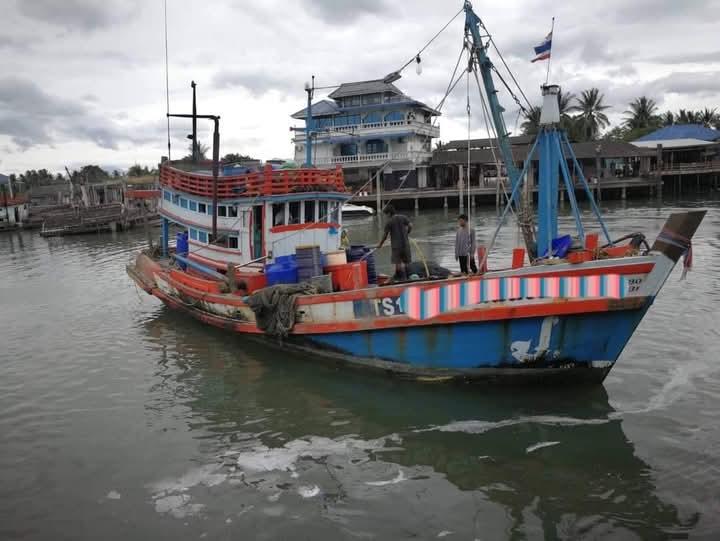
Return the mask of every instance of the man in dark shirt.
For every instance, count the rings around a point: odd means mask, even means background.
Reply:
[[[412,229],[412,224],[406,216],[400,214],[396,214],[393,205],[388,205],[383,212],[388,219],[385,226],[384,235],[377,247],[377,250],[381,248],[389,236],[390,237],[392,253],[391,260],[396,269],[396,278],[400,280],[407,280],[407,266],[411,261],[411,252],[410,248],[409,235]]]

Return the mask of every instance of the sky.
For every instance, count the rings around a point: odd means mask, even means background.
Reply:
[[[197,83],[199,114],[220,114],[221,154],[237,152],[261,158],[293,158],[290,127],[303,125],[289,116],[305,106],[304,84],[314,73],[318,87],[379,78],[403,65],[463,7],[460,0],[215,0],[209,1],[167,0],[170,112],[190,113],[192,79]],[[0,172],[10,173],[42,168],[56,171],[93,163],[108,169],[125,169],[135,163],[154,165],[167,153],[164,21],[164,0],[0,0]],[[656,101],[662,110],[720,108],[720,0],[618,0],[562,2],[545,0],[509,0],[503,3],[476,0],[473,5],[530,102],[538,103],[548,63],[531,63],[533,48],[550,30],[552,15],[556,18],[550,79],[572,93],[597,86],[604,95],[612,122],[620,123],[629,101],[644,94]],[[407,94],[434,107],[442,100],[462,46],[464,17],[458,16],[422,55],[423,74],[417,75],[412,64],[395,84]],[[461,81],[443,106],[440,127],[442,141],[468,138],[467,81]],[[187,155],[189,121],[176,120],[171,123],[172,157]],[[484,120],[476,86],[470,86],[470,136],[485,136]],[[504,87],[499,95],[510,132],[519,131],[518,107]],[[200,141],[211,144],[211,123],[201,122]],[[491,50],[490,57],[499,66],[499,57]]]

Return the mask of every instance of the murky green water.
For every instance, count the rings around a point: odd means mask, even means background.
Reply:
[[[710,202],[711,209],[695,240],[695,270],[681,283],[678,268],[602,388],[524,390],[418,385],[347,370],[257,345],[172,312],[134,287],[124,273],[124,264],[143,243],[142,233],[45,240],[31,233],[0,235],[0,439],[0,539],[459,539],[612,539],[717,538],[720,534],[720,364],[718,356],[718,278],[720,270],[720,206]],[[453,215],[434,210],[412,218],[426,256],[452,266]],[[638,229],[655,235],[671,207],[608,208],[608,223],[618,235]],[[477,218],[480,237],[488,238],[495,223],[494,211],[482,210]],[[354,221],[353,242],[377,237],[373,223]],[[514,244],[517,233],[510,227],[499,240],[506,249]]]

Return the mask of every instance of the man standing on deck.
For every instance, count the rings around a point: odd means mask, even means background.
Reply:
[[[411,252],[410,248],[409,235],[412,229],[412,224],[406,216],[395,213],[395,208],[391,205],[387,205],[383,212],[388,218],[385,226],[384,235],[377,247],[377,250],[381,248],[389,236],[390,237],[392,253],[391,258],[392,263],[395,264],[395,275],[398,280],[407,280],[407,266],[411,261]]]
[[[474,257],[476,249],[476,242],[475,229],[468,224],[468,218],[466,214],[461,214],[458,218],[458,228],[456,233],[455,248],[455,256],[459,263],[462,274],[468,274],[468,263],[473,274],[477,273],[477,268]]]

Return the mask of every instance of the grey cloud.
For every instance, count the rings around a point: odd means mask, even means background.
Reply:
[[[303,3],[311,13],[317,16],[326,22],[336,24],[341,24],[345,25],[353,23],[355,18],[367,15],[371,15],[380,14],[390,9],[390,3],[386,0],[366,0],[362,1],[354,0],[306,0]]]
[[[0,50],[5,49],[11,50],[17,52],[25,52],[29,51],[32,47],[32,45],[29,41],[28,37],[19,37],[7,35],[0,35]]]
[[[690,18],[704,20],[711,20],[720,14],[720,4],[715,0],[693,0],[689,2],[674,0],[635,0],[629,3],[623,0],[612,10],[618,20],[633,23],[640,21],[655,21],[668,18],[683,19]]]
[[[287,73],[281,75],[272,73],[268,71],[258,71],[243,69],[241,70],[222,70],[216,73],[213,77],[211,83],[214,88],[221,89],[229,89],[240,87],[244,88],[256,96],[262,95],[273,89],[277,90],[288,91],[294,90],[297,85],[296,81],[303,79],[298,79]],[[299,87],[296,89],[299,93],[303,89]]]
[[[56,0],[17,0],[17,7],[19,12],[29,18],[43,22],[63,27],[69,30],[93,30],[128,21],[135,17],[140,8],[135,2],[116,0],[64,0],[60,2]]]
[[[645,60],[647,61],[660,64],[692,64],[715,63],[720,63],[720,50],[714,50],[716,51],[704,52],[684,52],[650,57]]]
[[[89,141],[103,148],[116,149],[121,141],[148,143],[155,134],[142,130],[130,133],[114,122],[104,117],[93,113],[80,103],[53,96],[45,92],[32,82],[16,78],[0,78],[0,134],[7,135],[19,149],[26,150],[35,146],[45,144],[50,146],[68,140],[82,140]]]

